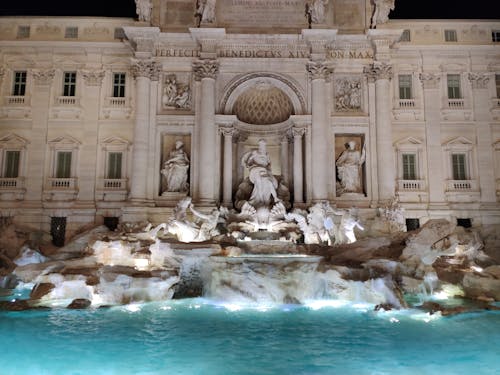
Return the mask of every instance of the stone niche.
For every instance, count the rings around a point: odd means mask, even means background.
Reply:
[[[365,147],[365,138],[363,134],[335,134],[335,145],[336,179],[336,196],[351,199],[365,198],[366,194],[366,156],[367,152]],[[345,151],[353,153],[348,157],[343,158],[347,160],[341,163],[345,169],[343,171],[341,166],[339,165],[342,155]],[[354,142],[354,147],[350,148],[348,144]]]
[[[311,28],[333,28],[346,33],[360,33],[369,27],[372,10],[371,0],[153,0],[152,24],[159,27],[163,31],[185,31],[191,27],[212,27],[225,28],[227,32],[244,33],[300,33],[300,30],[309,28],[309,21],[306,12],[306,6],[315,10],[318,3],[322,14],[319,18],[312,17]],[[215,13],[206,23],[195,15],[205,3],[215,4]]]
[[[191,135],[187,134],[165,134],[162,136],[161,149],[160,179],[159,194],[163,199],[177,201],[190,194],[190,188],[192,159],[191,146]],[[169,187],[169,176],[171,172],[179,176],[185,175],[184,181],[178,177],[172,178],[172,186]],[[183,150],[186,157],[184,161],[180,154]],[[183,144],[180,149],[177,147],[180,140]]]

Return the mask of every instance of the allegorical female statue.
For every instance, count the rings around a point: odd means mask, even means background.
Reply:
[[[356,148],[356,143],[353,141],[349,141],[346,146],[346,150],[343,151],[336,162],[337,170],[341,188],[338,192],[339,194],[348,193],[362,193],[363,189],[361,181],[361,167],[365,160],[366,152],[364,146],[361,154]]]
[[[189,189],[188,177],[189,163],[189,158],[184,149],[184,143],[180,140],[175,141],[175,148],[170,152],[169,157],[164,163],[163,169],[160,171],[163,176],[164,186],[163,192],[187,192]]]
[[[254,186],[249,200],[248,201],[253,207],[269,206],[271,202],[271,198],[273,198],[275,203],[279,202],[280,200],[277,195],[278,182],[272,173],[271,168],[271,161],[267,149],[266,141],[262,139],[258,141],[258,149],[250,151],[243,155],[241,164],[249,170],[249,179]]]

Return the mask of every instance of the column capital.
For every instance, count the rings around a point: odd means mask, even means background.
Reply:
[[[39,69],[35,69],[31,71],[34,81],[35,85],[51,85],[54,77],[55,75],[55,69],[44,69],[46,70]]]
[[[86,70],[81,72],[86,85],[89,86],[101,86],[105,73],[103,70]]]
[[[468,78],[470,81],[473,89],[484,89],[488,88],[488,85],[490,78],[488,74],[483,72],[474,72],[468,74]]]
[[[219,69],[219,62],[215,59],[209,59],[203,60],[194,61],[192,65],[195,78],[196,81],[200,81],[204,78],[208,78],[215,79],[218,73]]]
[[[384,79],[389,80],[392,78],[393,74],[392,66],[386,63],[376,62],[364,68],[363,72],[367,76],[370,81],[374,81]]]
[[[233,136],[237,136],[239,132],[238,131],[238,130],[232,127],[222,127],[218,129],[220,130],[219,131],[224,137],[228,137],[232,138]]]
[[[440,74],[434,73],[419,73],[419,78],[423,85],[424,89],[438,89],[441,77]]]
[[[132,62],[131,71],[134,78],[143,77],[148,78],[155,81],[159,80],[159,75],[162,69],[161,65],[156,62],[152,60],[133,59]]]
[[[333,72],[333,68],[323,61],[309,61],[306,66],[306,68],[312,80],[319,79],[324,79],[326,80],[330,78],[330,77]]]
[[[293,127],[291,130],[292,134],[292,135],[294,138],[295,139],[299,138],[300,139],[306,133],[306,129],[304,128]]]
[[[5,69],[4,68],[0,66],[0,79],[4,76],[5,72]]]

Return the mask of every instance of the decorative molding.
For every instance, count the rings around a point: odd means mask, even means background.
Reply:
[[[319,79],[323,79],[328,80],[333,72],[333,69],[329,66],[323,61],[311,61],[307,63],[306,68],[312,80]]]
[[[392,80],[393,72],[392,66],[386,63],[376,62],[364,68],[363,71],[370,81],[374,81],[382,79]]]
[[[35,85],[51,85],[54,77],[55,75],[55,69],[48,69],[46,70],[32,70],[32,76],[34,80]]]
[[[200,81],[204,78],[208,78],[215,79],[218,73],[219,69],[219,62],[214,59],[208,59],[206,60],[200,60],[193,62],[192,67],[193,65],[193,70],[196,81]]]
[[[238,130],[232,127],[221,127],[220,129],[219,127],[219,132],[225,137],[231,137],[236,136],[239,132]]]
[[[4,76],[5,72],[5,69],[2,67],[0,67],[0,79]]]
[[[344,112],[361,111],[362,89],[361,81],[359,77],[344,77],[346,78],[335,79],[335,112]]]
[[[441,77],[439,74],[431,73],[419,73],[419,78],[423,85],[424,89],[438,89]]]
[[[131,67],[131,72],[134,78],[142,77],[147,78],[154,81],[158,81],[160,73],[162,70],[162,66],[154,61],[152,60],[137,60],[133,59]]]
[[[300,127],[301,128],[295,127],[294,127],[291,129],[292,135],[294,138],[300,138],[304,136],[306,132],[306,128]]]
[[[82,71],[82,75],[86,85],[89,86],[101,86],[103,78],[104,78],[105,74],[105,72],[101,70],[95,70],[93,71]]]
[[[490,79],[489,75],[486,73],[470,73],[469,72],[468,77],[471,83],[473,89],[484,89],[488,88],[488,84]]]

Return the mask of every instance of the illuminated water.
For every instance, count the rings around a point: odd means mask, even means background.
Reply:
[[[471,313],[449,318],[434,317],[412,310],[403,312],[373,313],[373,306],[315,302],[307,306],[283,306],[247,308],[231,305],[218,305],[202,299],[194,299],[83,311],[61,310],[0,313],[0,375],[71,374],[218,374],[479,374],[500,374],[500,312]]]

